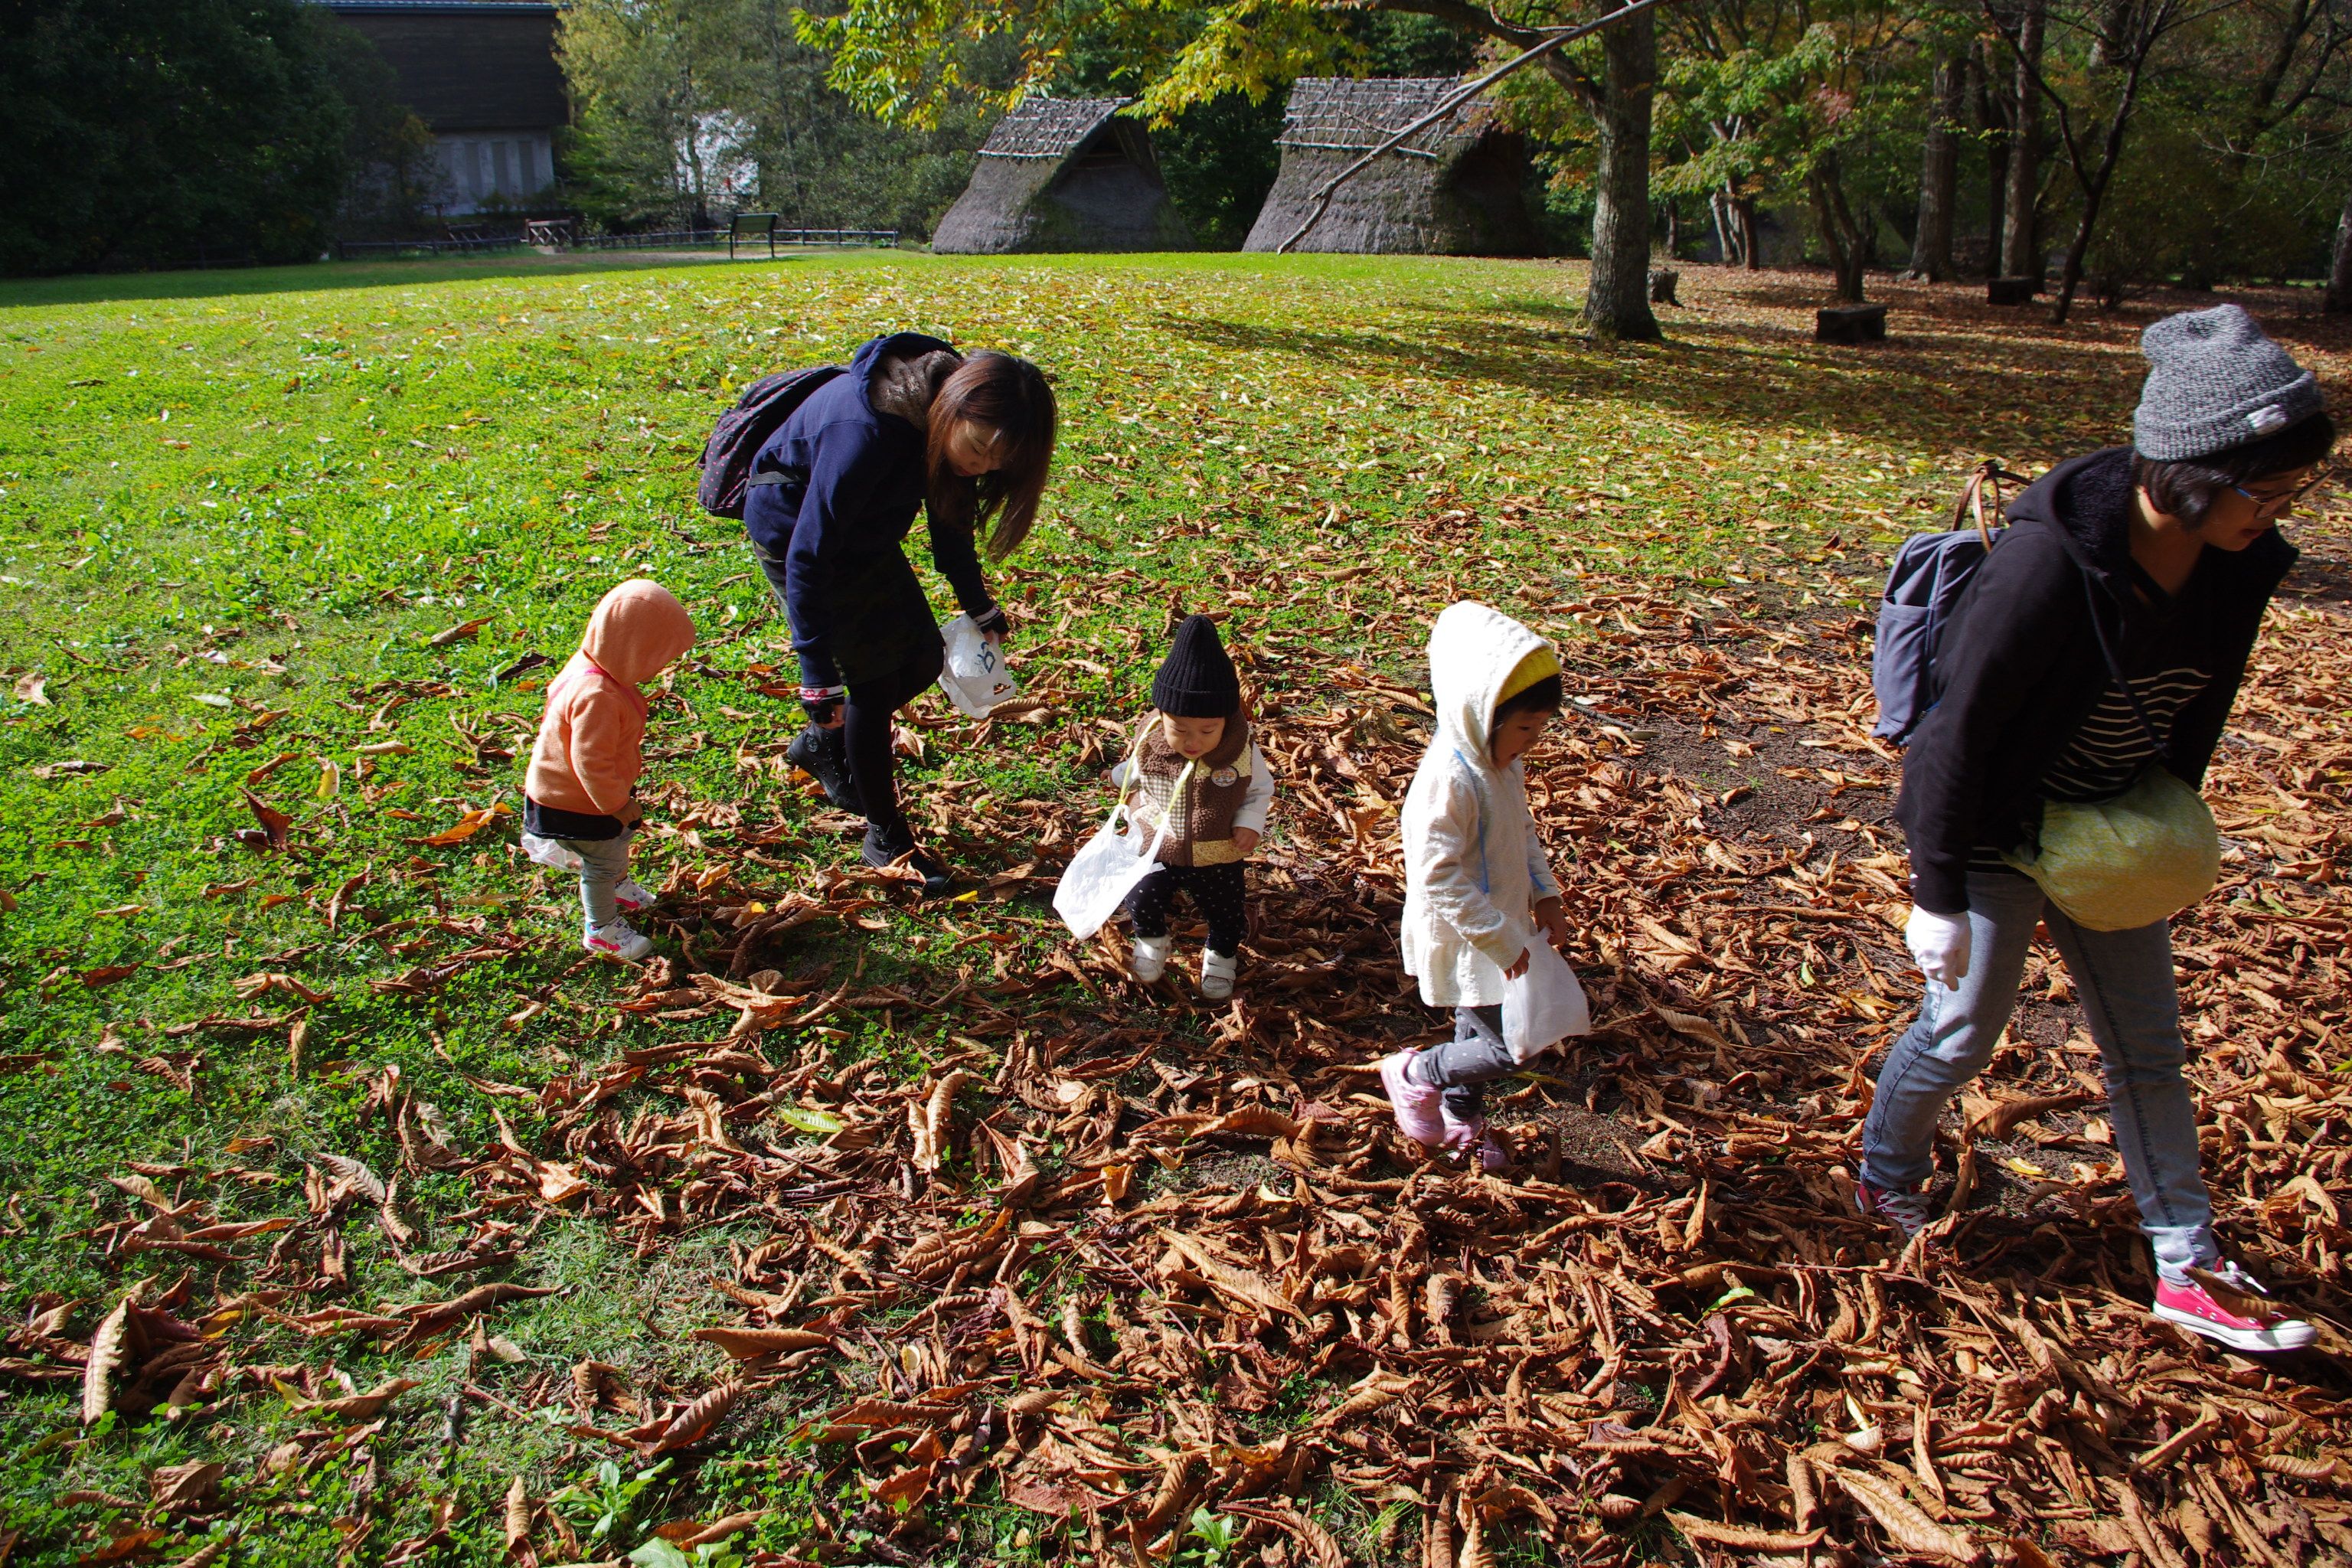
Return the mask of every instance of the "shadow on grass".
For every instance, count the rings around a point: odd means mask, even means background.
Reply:
[[[0,308],[232,297],[509,279],[532,280],[588,274],[636,271],[730,261],[723,250],[673,250],[548,255],[534,251],[404,260],[329,261],[288,267],[87,275],[0,281]],[[850,253],[818,251],[777,256],[774,265]],[[771,265],[768,257],[744,255],[735,266]]]
[[[2020,413],[2018,378],[1991,373],[1979,342],[1932,331],[1857,350],[1814,344],[1808,332],[1768,323],[1677,322],[1666,344],[1611,345],[1585,338],[1567,325],[1573,312],[1553,306],[1558,330],[1496,319],[1425,320],[1412,337],[1373,330],[1334,330],[1162,314],[1157,325],[1170,335],[1227,352],[1275,354],[1325,365],[1350,365],[1374,375],[1402,374],[1454,384],[1486,384],[1563,401],[1614,397],[1711,421],[1733,417],[1811,433],[1833,431],[1932,449],[1977,449],[1995,425],[2014,426]],[[2038,395],[2042,440],[2088,447],[2119,439],[2126,428],[2135,374],[2106,342],[2051,341],[2037,344],[2032,375],[2058,395]]]

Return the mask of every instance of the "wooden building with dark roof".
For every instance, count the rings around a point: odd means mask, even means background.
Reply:
[[[1327,182],[1398,132],[1434,111],[1463,85],[1454,79],[1300,79],[1295,82],[1287,102],[1279,174],[1243,248],[1251,251],[1276,251],[1313,217],[1297,247],[1302,251],[1514,256],[1536,254],[1538,241],[1524,199],[1529,167],[1524,139],[1501,125],[1489,100],[1472,100],[1415,134],[1341,184],[1318,217],[1314,195]]]
[[[492,206],[528,207],[555,183],[554,149],[558,133],[570,119],[566,85],[555,51],[557,6],[543,0],[315,0],[371,42],[396,74],[399,97],[434,132],[450,214],[467,214]]]
[[[948,253],[1140,251],[1189,249],[1193,243],[1188,227],[1169,198],[1145,129],[1138,120],[1118,114],[1127,99],[1056,99],[1031,95],[1003,117],[982,147],[971,182],[933,231],[932,249]]]

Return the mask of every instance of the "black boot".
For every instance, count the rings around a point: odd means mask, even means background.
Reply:
[[[908,866],[920,876],[925,897],[943,896],[951,885],[951,876],[945,865],[926,850],[915,845],[902,828],[898,834],[886,834],[883,828],[870,825],[861,847],[861,858],[866,865],[884,869],[905,858]]]
[[[816,779],[834,805],[858,816],[864,816],[862,801],[849,769],[843,730],[838,727],[830,730],[813,725],[804,728],[787,749],[788,761]]]

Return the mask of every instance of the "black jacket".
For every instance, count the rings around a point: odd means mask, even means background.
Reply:
[[[2038,838],[2044,778],[2113,680],[2090,617],[2093,600],[2123,669],[2135,678],[2189,657],[2200,659],[2213,679],[2175,718],[2163,764],[2191,785],[2200,784],[2235,699],[2268,602],[2298,552],[2273,531],[2238,553],[2209,548],[2197,564],[2203,614],[2184,624],[2162,625],[2131,586],[2129,526],[2133,512],[2131,449],[2116,447],[2065,462],[2029,488],[2008,510],[2011,525],[1974,576],[1936,656],[1933,706],[1907,749],[1896,814],[1908,839],[1914,901],[1932,913],[1957,914],[1967,909],[1966,873],[1977,845],[2029,845]],[[2201,640],[2202,647],[2182,648],[2183,637]]]

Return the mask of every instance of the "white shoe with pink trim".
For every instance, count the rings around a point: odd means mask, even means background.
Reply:
[[[625,879],[613,889],[616,904],[622,914],[633,914],[650,906],[655,902],[656,895],[631,879]]]
[[[639,962],[651,955],[655,948],[650,939],[635,931],[625,920],[617,918],[603,925],[588,928],[583,936],[583,948],[594,955],[632,963]]]
[[[2300,1351],[2316,1342],[2317,1331],[2311,1323],[2268,1310],[2263,1288],[2235,1262],[2226,1262],[2204,1274],[2221,1285],[2220,1298],[2204,1281],[2193,1279],[2182,1285],[2159,1279],[2152,1310],[2155,1316],[2240,1352],[2256,1353]]]

